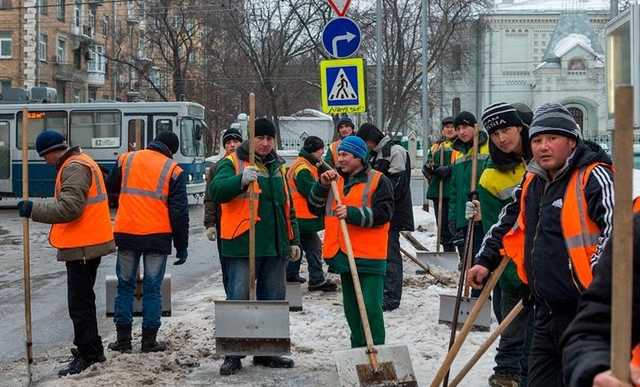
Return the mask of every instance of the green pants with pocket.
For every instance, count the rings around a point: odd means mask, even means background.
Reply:
[[[383,301],[384,279],[384,275],[380,274],[373,274],[359,273],[359,277],[361,285],[366,310],[372,334],[373,340],[375,345],[381,345],[385,343],[385,331],[382,305]],[[356,298],[352,278],[350,273],[342,273],[341,277],[343,297],[343,305],[347,321],[351,331],[351,348],[362,347],[366,346],[365,338]]]

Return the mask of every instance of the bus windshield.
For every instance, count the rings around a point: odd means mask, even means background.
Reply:
[[[180,140],[181,146],[181,151],[184,156],[191,157],[203,157],[205,153],[203,137],[207,126],[200,120],[186,117],[181,120]]]

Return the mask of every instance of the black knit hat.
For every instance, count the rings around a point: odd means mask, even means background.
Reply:
[[[355,125],[351,118],[350,118],[347,116],[343,116],[342,118],[341,116],[336,125],[336,130],[342,125],[346,125],[351,127],[354,131],[355,129]]]
[[[309,153],[312,153],[324,148],[324,143],[322,139],[316,136],[310,136],[305,139],[303,146],[303,150],[304,150]]]
[[[255,136],[265,136],[276,137],[276,129],[273,123],[268,119],[264,118],[260,118],[255,121]]]
[[[509,104],[501,102],[491,105],[485,109],[482,115],[482,121],[483,125],[489,134],[501,129],[518,126],[520,127],[524,126],[514,107]]]
[[[242,142],[242,136],[240,132],[236,129],[234,128],[230,128],[225,131],[222,138],[223,146],[226,145],[227,142],[231,140],[236,140],[240,142]]]
[[[179,146],[179,141],[178,136],[174,133],[170,131],[163,131],[158,134],[154,140],[155,142],[159,142],[167,146],[167,147],[173,155],[178,152]]]
[[[43,157],[48,153],[57,150],[65,149],[68,147],[63,135],[56,131],[51,129],[45,129],[40,133],[36,139],[36,150],[39,156]]]
[[[464,124],[470,126],[474,126],[477,122],[476,116],[467,111],[462,111],[455,117],[454,121],[454,125],[456,128],[459,126]]]
[[[516,109],[516,112],[520,118],[522,122],[527,128],[531,126],[531,124],[533,117],[533,113],[531,109],[528,105],[521,103],[515,103],[511,105]]]
[[[370,123],[363,123],[357,133],[357,136],[361,138],[365,141],[371,141],[377,144],[381,141],[384,135],[376,126]]]
[[[448,116],[444,118],[443,118],[441,122],[441,126],[443,129],[446,125],[450,124],[454,124],[454,120],[453,117],[449,116]]]
[[[580,138],[580,129],[573,116],[563,105],[556,103],[548,103],[540,106],[535,111],[529,132],[530,139],[539,134],[548,133],[559,134],[577,140]]]

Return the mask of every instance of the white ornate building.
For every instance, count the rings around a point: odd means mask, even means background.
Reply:
[[[461,110],[468,110],[480,116],[483,108],[495,102],[524,103],[534,108],[545,102],[558,102],[563,104],[573,113],[581,127],[586,138],[606,134],[607,114],[607,102],[604,59],[604,28],[608,18],[608,3],[601,0],[541,0],[499,0],[497,4],[489,11],[481,15],[473,28],[466,32],[471,39],[456,40],[469,42],[464,46],[458,43],[452,47],[449,68],[441,73],[443,87],[441,91],[442,106],[435,116],[446,116]]]

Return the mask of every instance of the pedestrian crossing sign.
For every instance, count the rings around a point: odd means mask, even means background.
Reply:
[[[366,108],[364,66],[364,58],[350,58],[346,59],[324,60],[320,62],[320,70],[322,102],[322,111],[329,114],[352,113],[365,112]]]

